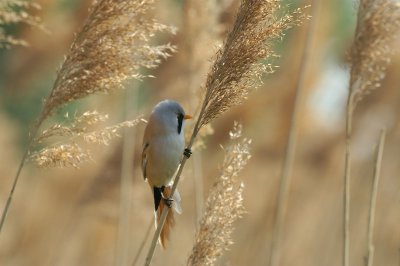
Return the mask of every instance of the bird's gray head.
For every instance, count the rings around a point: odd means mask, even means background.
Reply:
[[[150,120],[157,120],[154,122],[160,126],[160,130],[173,131],[177,132],[180,135],[183,130],[184,124],[184,120],[192,118],[190,115],[186,115],[184,110],[178,102],[171,100],[165,100],[158,103],[154,108],[151,115]]]

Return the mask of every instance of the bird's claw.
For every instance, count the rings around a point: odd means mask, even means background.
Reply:
[[[190,158],[190,157],[192,154],[192,153],[191,149],[187,148],[185,148],[184,153],[183,153],[185,157]]]
[[[174,200],[172,198],[168,198],[162,197],[162,199],[167,207],[170,208],[172,207],[172,204]]]

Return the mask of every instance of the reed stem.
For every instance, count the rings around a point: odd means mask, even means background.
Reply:
[[[136,127],[131,128],[125,128],[123,132],[121,168],[120,199],[120,207],[119,222],[117,242],[116,248],[115,265],[127,265],[131,252],[130,243],[133,236],[130,234],[132,233],[131,228],[132,221],[131,212],[133,200],[133,178],[134,148],[136,132]],[[125,107],[123,113],[123,121],[127,121],[134,114],[136,107],[133,91],[138,88],[132,88],[133,90],[130,89],[125,91],[124,96],[124,103]]]
[[[138,250],[136,254],[132,263],[132,266],[134,266],[136,265],[146,243],[151,231],[151,229],[153,226],[153,221],[150,221],[150,222],[147,229],[142,241]]]
[[[19,180],[20,175],[23,167],[29,154],[31,148],[33,144],[40,127],[41,121],[37,124],[36,124],[32,134],[29,139],[29,141],[20,163],[15,176],[13,180],[13,183],[10,191],[4,208],[2,214],[0,222],[0,234],[1,234],[6,218],[8,214],[9,208],[11,204],[14,193]]]
[[[303,92],[306,73],[309,61],[309,55],[311,50],[312,40],[315,31],[317,10],[319,4],[319,0],[311,0],[311,19],[306,34],[306,38],[299,68],[299,72],[297,78],[294,100],[294,104],[291,119],[285,154],[285,155],[282,167],[282,171],[277,199],[277,205],[275,211],[274,229],[272,235],[271,252],[269,264],[271,266],[275,266],[279,265],[280,257],[280,250],[281,240],[283,236],[283,230],[284,218],[288,202],[288,190],[290,185],[297,139],[297,125],[301,100]]]
[[[382,128],[379,140],[377,151],[374,168],[373,180],[373,184],[371,192],[370,205],[369,211],[368,226],[368,249],[367,262],[367,266],[372,266],[373,264],[374,252],[373,235],[375,220],[376,205],[378,188],[381,170],[383,154],[385,140],[386,134],[386,130]]]

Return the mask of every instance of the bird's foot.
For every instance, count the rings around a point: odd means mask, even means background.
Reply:
[[[184,153],[183,153],[186,158],[191,158],[189,157],[193,154],[192,153],[191,149],[187,148],[185,148]]]
[[[172,204],[174,200],[172,198],[168,198],[162,197],[162,199],[167,207],[170,208],[172,207]]]

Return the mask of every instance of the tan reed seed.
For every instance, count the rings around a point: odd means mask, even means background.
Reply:
[[[153,6],[154,0],[135,0],[131,1],[105,0],[98,0],[93,3],[89,16],[81,30],[77,35],[62,65],[50,95],[46,100],[38,124],[40,125],[54,110],[71,101],[99,92],[107,93],[113,90],[123,88],[124,82],[130,79],[140,79],[147,76],[140,73],[140,68],[154,68],[160,63],[162,58],[167,58],[175,49],[171,44],[159,45],[150,45],[151,38],[157,33],[165,31],[174,33],[176,29],[159,23],[149,15]],[[117,137],[122,127],[132,127],[139,123],[139,118],[131,121],[127,121],[95,131],[89,131],[89,126],[105,120],[109,117],[95,112],[84,112],[81,116],[74,116],[69,125],[56,124],[47,129],[36,139],[37,143],[55,136],[66,136],[70,138],[65,142],[74,142],[73,144],[57,143],[35,152],[30,155],[30,159],[37,163],[37,165],[46,167],[57,166],[76,166],[80,163],[90,159],[90,153],[74,141],[80,138],[86,142],[108,145],[112,138]],[[73,154],[77,155],[81,150],[82,155],[79,160],[71,159],[72,163],[66,162]],[[64,153],[68,153],[68,156],[59,156]]]
[[[192,251],[188,259],[187,265],[215,265],[217,260],[229,246],[233,244],[231,235],[234,229],[234,222],[240,218],[245,212],[242,197],[244,187],[243,183],[238,180],[238,174],[244,168],[251,156],[249,151],[251,140],[242,137],[242,126],[236,122],[233,129],[230,133],[231,142],[229,146],[224,149],[225,155],[220,176],[216,181],[211,189],[205,205],[205,210],[200,221],[200,225]]]
[[[95,110],[93,111],[87,111],[80,115],[74,115],[71,120],[67,112],[64,117],[70,125],[56,124],[53,125],[47,129],[43,130],[39,136],[35,139],[35,143],[40,143],[52,137],[60,136],[70,136],[77,135],[86,131],[87,131],[87,127],[92,126],[100,122],[103,122],[109,119],[108,114],[102,114]]]
[[[149,45],[150,39],[157,33],[165,31],[174,33],[175,29],[159,23],[148,15],[149,10],[153,8],[154,0],[95,0],[91,8],[89,16],[81,30],[77,35],[59,71],[51,93],[44,103],[42,111],[31,133],[26,150],[23,155],[12,184],[0,221],[0,233],[4,225],[21,172],[27,159],[33,160],[44,166],[75,166],[88,158],[87,152],[81,149],[73,140],[71,144],[54,144],[46,149],[32,153],[40,127],[45,119],[51,115],[54,110],[71,101],[99,92],[106,93],[124,86],[123,82],[134,78],[139,79],[145,76],[140,73],[140,68],[154,68],[159,64],[162,58],[167,58],[175,49],[171,44],[159,45]],[[107,145],[110,138],[118,135],[118,129],[124,126],[133,126],[136,121],[126,121],[119,125],[107,128],[99,132],[85,135],[87,141],[99,141]],[[61,132],[66,128],[56,127],[52,129],[54,134],[57,130]]]
[[[97,92],[106,93],[116,89],[123,88],[123,82],[130,79],[139,79],[145,77],[140,72],[140,68],[153,68],[157,66],[162,58],[167,58],[175,49],[171,44],[159,45],[149,45],[150,40],[156,33],[165,31],[174,33],[175,29],[159,23],[154,19],[149,17],[149,13],[153,6],[153,0],[99,0],[94,2],[89,16],[81,30],[77,35],[60,69],[51,94],[45,102],[39,123],[49,116],[53,110],[69,102]]]
[[[34,162],[35,162],[37,166],[42,168],[61,167],[71,167],[78,168],[80,163],[90,161],[92,158],[88,152],[84,150],[76,143],[72,143],[70,144],[62,144],[55,146],[46,148],[42,150],[35,152],[31,155],[29,159]]]
[[[284,31],[295,25],[299,25],[306,16],[300,8],[291,13],[287,13],[281,17],[276,14],[281,8],[279,0],[268,0],[264,1],[256,0],[242,0],[234,25],[223,45],[216,55],[215,60],[207,77],[205,86],[206,90],[205,95],[205,111],[200,124],[205,125],[231,107],[238,104],[242,103],[247,96],[250,90],[257,88],[260,84],[262,74],[273,72],[273,66],[269,64],[264,64],[259,61],[276,56],[272,48],[273,41],[280,39],[284,36]]]
[[[393,41],[398,37],[400,26],[400,2],[393,0],[360,0],[358,13],[356,33],[351,50],[351,69],[350,86],[351,100],[350,105],[353,110],[356,105],[364,96],[380,86],[385,74],[388,65],[391,59],[390,57],[395,50],[393,46]]]
[[[83,147],[79,142],[83,141],[87,143],[94,143],[99,144],[108,145],[113,138],[120,137],[120,132],[123,128],[130,127],[134,127],[142,121],[140,116],[133,120],[126,121],[110,126],[95,130],[92,129],[92,126],[108,119],[108,115],[100,113],[96,111],[88,111],[80,115],[74,116],[70,125],[56,124],[49,128],[43,131],[41,135],[37,138],[36,143],[46,142],[57,137],[63,137],[63,141],[52,143],[45,147],[30,154],[29,160],[33,162],[39,167],[47,168],[54,167],[73,167],[78,168],[81,163],[89,161],[92,159],[89,149]]]

